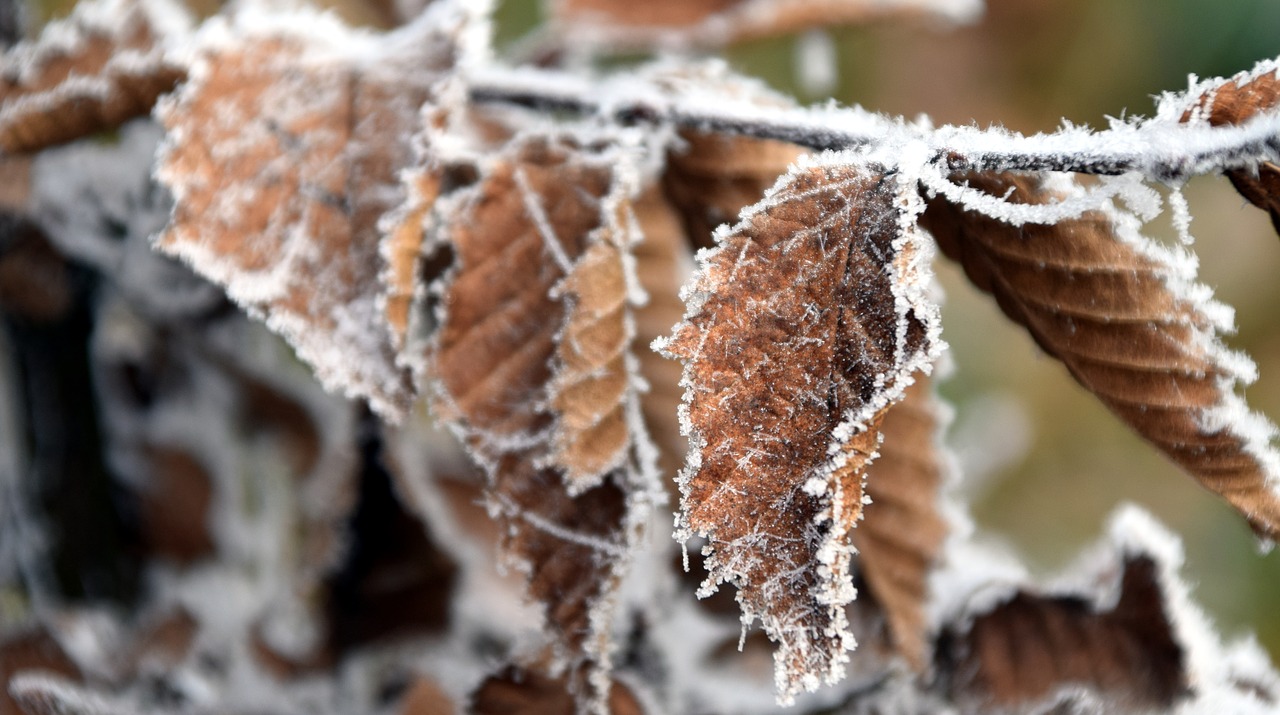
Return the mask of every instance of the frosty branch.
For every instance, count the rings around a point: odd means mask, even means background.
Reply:
[[[783,141],[819,151],[836,151],[888,145],[901,150],[912,143],[921,147],[928,164],[947,172],[1056,171],[1108,176],[1136,172],[1151,180],[1174,184],[1214,171],[1256,167],[1259,162],[1280,160],[1280,116],[1265,113],[1240,125],[1213,127],[1187,124],[1170,115],[1172,108],[1154,119],[1121,122],[1104,131],[1070,127],[1050,135],[1023,136],[1005,130],[950,126],[937,129],[852,108],[833,106],[815,108],[773,107],[707,92],[683,93],[631,75],[594,81],[585,75],[524,67],[512,69],[490,67],[468,78],[471,99],[480,103],[508,103],[551,113],[574,113],[622,123],[668,124],[684,129]]]

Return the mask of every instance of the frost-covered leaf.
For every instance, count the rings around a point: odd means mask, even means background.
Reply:
[[[1239,125],[1266,113],[1275,113],[1280,106],[1280,64],[1275,60],[1267,60],[1260,63],[1252,70],[1227,79],[1215,79],[1202,82],[1192,88],[1185,97],[1165,99],[1170,103],[1184,103],[1190,100],[1191,106],[1184,110],[1181,118],[1183,122],[1207,122],[1210,126]],[[1236,169],[1224,172],[1242,196],[1259,208],[1269,212],[1274,226],[1280,233],[1280,166],[1264,160],[1254,169]]]
[[[985,707],[1005,708],[1058,698],[1069,699],[1074,689],[1094,690],[1126,708],[1168,708],[1186,687],[1183,655],[1167,610],[1156,563],[1143,555],[1124,560],[1119,577],[1119,598],[1110,604],[1085,594],[1044,594],[1020,590],[988,612],[975,616],[966,632],[941,646],[940,659],[956,658],[945,666],[954,679],[949,686],[962,698],[975,698]]]
[[[575,140],[532,134],[516,141],[494,160],[474,187],[453,193],[444,204],[441,230],[455,257],[455,266],[440,284],[440,320],[430,370],[439,382],[438,411],[458,428],[481,463],[489,470],[489,510],[503,525],[505,551],[521,563],[528,576],[530,595],[543,605],[561,659],[590,664],[596,676],[607,670],[611,599],[638,533],[644,500],[639,493],[638,435],[634,419],[627,419],[627,448],[608,474],[574,482],[593,469],[567,459],[558,434],[565,429],[566,404],[557,404],[558,377],[571,357],[564,350],[592,350],[593,357],[619,349],[616,340],[602,340],[608,351],[589,344],[590,330],[575,333],[574,308],[564,294],[579,296],[615,283],[619,248],[629,245],[629,238],[602,252],[593,248],[613,230],[624,230],[614,212],[625,211],[633,189],[613,172],[623,157],[617,149],[580,147]],[[608,396],[607,402],[634,401],[632,357],[623,355],[625,396]],[[600,361],[607,386],[611,359]],[[598,676],[592,698],[604,697]],[[591,312],[584,323],[589,329],[599,316]],[[572,338],[579,346],[558,347]]]
[[[184,75],[183,68],[165,56],[166,45],[189,32],[190,20],[184,7],[165,0],[94,0],[77,4],[69,18],[49,24],[37,40],[16,45],[0,57],[0,152],[34,151],[117,126],[129,119],[148,114],[158,97],[172,90]]]
[[[549,0],[551,14],[568,36],[603,49],[705,45],[716,46],[738,41],[786,34],[817,27],[852,24],[895,15],[925,15],[955,21],[973,20],[981,9],[980,0],[652,0],[642,3],[619,0]]]
[[[453,715],[459,711],[453,700],[440,684],[425,676],[418,675],[408,689],[406,693],[399,703],[395,712],[399,715]]]
[[[894,646],[915,668],[923,667],[927,654],[929,635],[924,610],[929,598],[928,577],[940,553],[949,526],[940,511],[940,494],[948,466],[939,435],[939,407],[929,380],[920,380],[906,390],[903,400],[888,410],[880,426],[883,437],[879,457],[867,468],[866,493],[871,502],[864,507],[862,523],[852,533],[852,542],[858,552],[854,566],[867,582],[871,599],[885,612]]]
[[[1259,535],[1274,540],[1280,533],[1280,461],[1269,443],[1274,427],[1246,407],[1234,387],[1255,377],[1251,361],[1226,349],[1217,336],[1230,329],[1230,310],[1213,301],[1207,288],[1194,284],[1194,263],[1140,235],[1136,218],[1111,206],[1051,225],[1032,224],[1016,227],[937,198],[921,218],[945,254],[961,263],[973,284],[992,294],[1009,317],[1025,327],[1046,352],[1063,362],[1076,380],[1102,400],[1115,414],[1211,490],[1220,494],[1241,512]],[[972,187],[1015,204],[1042,204],[1071,194],[1075,187],[1049,185],[1035,176],[1003,175],[965,176]]]
[[[844,607],[854,596],[849,574],[850,532],[862,513],[864,472],[878,450],[881,420],[935,351],[936,310],[925,297],[928,249],[904,220],[897,181],[871,166],[841,163],[838,159],[801,163],[733,227],[721,231],[718,247],[700,256],[701,269],[685,292],[689,313],[661,349],[685,363],[686,414],[692,454],[681,478],[680,536],[706,535],[709,576],[704,592],[727,580],[736,586],[745,619],[761,617],[767,634],[781,645],[774,657],[780,698],[840,679],[852,639],[846,628]]]
[[[508,667],[484,681],[472,696],[470,712],[474,715],[505,715],[511,713],[526,715],[573,715],[578,711],[570,684],[562,679],[555,679],[513,667]],[[615,681],[610,685],[606,711],[614,715],[644,715],[645,710],[630,688]]]
[[[328,16],[308,13],[269,15],[248,11],[209,22],[198,35],[189,70],[190,79],[158,112],[170,134],[156,174],[173,192],[176,203],[171,224],[159,240],[161,249],[182,257],[287,338],[328,387],[366,398],[382,415],[398,418],[414,397],[409,374],[396,361],[396,349],[378,304],[379,218],[404,201],[398,175],[412,156],[409,143],[418,123],[419,109],[453,68],[458,38],[475,18],[454,3],[436,4],[413,24],[381,36],[349,30]]]

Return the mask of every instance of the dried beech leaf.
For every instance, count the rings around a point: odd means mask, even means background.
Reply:
[[[1182,113],[1181,122],[1202,121],[1212,126],[1238,125],[1262,114],[1276,111],[1280,104],[1280,67],[1274,59],[1259,64],[1255,69],[1224,80],[1214,80],[1200,85],[1192,91],[1200,94],[1193,98],[1193,104]],[[1269,212],[1275,229],[1280,233],[1280,167],[1271,162],[1261,162],[1255,170],[1241,169],[1227,171],[1226,175],[1240,194],[1257,207]]]
[[[1124,560],[1119,577],[1119,598],[1110,605],[1077,595],[1045,595],[1021,590],[989,611],[975,617],[966,633],[946,635],[939,647],[940,669],[953,675],[949,687],[957,700],[976,700],[983,710],[1031,705],[1063,697],[1078,688],[1106,697],[1111,709],[1168,709],[1186,689],[1185,657],[1169,613],[1157,563],[1146,555],[1130,555]]]
[[[441,324],[436,336],[431,369],[441,385],[437,410],[465,434],[467,444],[489,471],[489,510],[503,525],[505,552],[520,561],[528,576],[530,595],[543,605],[560,658],[590,665],[595,700],[600,703],[607,676],[610,602],[637,536],[644,505],[635,492],[636,456],[602,479],[574,484],[573,475],[589,474],[592,468],[566,464],[557,432],[563,430],[568,402],[557,403],[557,370],[574,361],[604,366],[606,389],[619,336],[613,310],[618,256],[597,240],[617,225],[609,216],[622,206],[611,192],[615,185],[611,164],[617,157],[580,148],[572,141],[531,136],[507,148],[474,187],[450,195],[442,228],[455,256],[455,267],[441,284]],[[577,324],[565,293],[590,309]],[[600,322],[602,339],[591,333]],[[605,388],[606,404],[616,400]]]
[[[707,535],[708,591],[723,580],[735,584],[745,618],[760,617],[769,636],[780,644],[775,660],[778,689],[784,703],[797,692],[840,679],[853,639],[846,629],[844,607],[854,596],[849,571],[849,534],[862,512],[864,470],[877,451],[883,414],[921,370],[928,370],[937,312],[925,297],[927,249],[914,232],[903,231],[896,181],[868,167],[803,161],[769,196],[743,213],[743,221],[721,234],[717,248],[701,255],[701,269],[686,292],[687,317],[661,349],[685,362],[686,416],[693,451],[682,477],[681,536]]]
[[[0,151],[12,153],[37,150],[115,127],[132,118],[148,115],[158,97],[171,91],[185,74],[181,67],[165,57],[165,43],[188,33],[191,21],[184,7],[166,0],[97,0],[77,4],[69,18],[50,24],[36,41],[15,45],[0,58]]]
[[[398,419],[414,396],[408,373],[396,363],[396,348],[378,305],[379,218],[403,201],[398,175],[411,155],[409,141],[417,125],[420,106],[433,98],[433,88],[451,70],[457,37],[468,19],[464,11],[442,4],[413,24],[381,37],[350,31],[328,16],[260,17],[250,12],[205,26],[191,66],[191,80],[161,107],[160,116],[171,134],[156,173],[173,191],[176,203],[170,226],[158,241],[162,249],[187,259],[200,273],[225,286],[230,297],[265,317],[270,328],[284,335],[327,387],[364,397],[383,415]]]
[[[968,0],[653,0],[641,3],[618,0],[551,0],[550,7],[553,17],[568,35],[605,49],[699,45],[717,45],[796,32],[810,28],[861,23],[892,15],[924,15],[959,21],[972,19],[981,7],[979,2]]]
[[[906,390],[903,400],[888,410],[880,427],[883,438],[879,457],[868,467],[866,489],[871,502],[864,507],[862,523],[852,532],[852,542],[858,552],[856,568],[866,581],[872,598],[886,614],[893,645],[918,670],[925,665],[927,653],[925,607],[929,597],[927,578],[938,557],[949,527],[939,511],[939,499],[946,468],[939,436],[938,407],[929,380],[920,380]]]
[[[695,246],[706,247],[713,245],[712,233],[720,225],[734,222],[743,208],[756,202],[799,157],[807,153],[806,149],[784,142],[721,134],[689,131],[682,134],[686,146],[671,154],[664,177],[664,187],[672,202],[679,208],[689,235]]]
[[[665,358],[647,347],[656,339],[667,334],[671,327],[682,319],[685,305],[679,298],[679,290],[691,271],[692,259],[679,218],[668,199],[655,187],[644,192],[634,206],[643,239],[631,249],[635,257],[637,277],[649,300],[635,310],[636,332],[635,343],[641,373],[649,388],[641,397],[644,419],[659,450],[658,466],[663,484],[672,487],[672,497],[679,497],[674,493],[675,475],[686,459],[687,441],[681,433],[678,412],[682,399],[682,390],[679,385],[682,369],[679,363]]]
[[[1228,352],[1219,341],[1222,308],[1189,282],[1186,268],[1130,228],[1121,215],[1097,211],[1053,225],[1012,226],[939,199],[932,200],[922,220],[945,254],[961,263],[973,284],[992,294],[1009,317],[1026,328],[1045,351],[1062,362],[1080,384],[1098,396],[1116,415],[1206,486],[1238,508],[1259,535],[1274,540],[1280,533],[1280,493],[1275,485],[1278,459],[1268,444],[1272,427],[1248,410],[1233,390],[1236,383],[1250,380],[1248,360]],[[972,175],[963,178],[974,187],[1017,203],[1041,204],[1062,196],[1033,177],[1009,175]]]
[[[574,715],[577,711],[574,696],[564,679],[553,679],[531,672],[509,667],[486,679],[472,695],[470,713],[474,715]],[[607,712],[617,715],[644,715],[644,710],[630,688],[614,680],[610,686],[607,702]]]

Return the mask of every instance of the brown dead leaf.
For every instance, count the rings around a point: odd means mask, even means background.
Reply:
[[[356,34],[327,17],[295,18],[260,27],[245,19],[215,20],[204,31],[190,81],[158,112],[171,136],[156,173],[176,196],[172,222],[158,242],[162,249],[182,257],[287,338],[328,388],[364,397],[385,417],[399,418],[414,396],[408,371],[397,364],[397,348],[379,308],[379,218],[403,201],[398,174],[412,155],[410,144],[423,103],[433,99],[433,86],[450,72],[462,19],[429,13],[415,24],[381,37]],[[310,24],[329,25],[325,33],[313,32]],[[305,18],[308,30],[292,29]]]
[[[980,711],[1040,704],[1073,688],[1091,690],[1122,711],[1156,709],[1165,712],[1186,689],[1183,652],[1170,621],[1156,563],[1150,557],[1137,555],[1123,561],[1118,600],[1110,609],[1088,598],[1068,595],[1046,595],[1022,591],[974,620],[965,634],[948,633],[939,643],[939,671],[953,675],[947,686],[957,701],[977,701]]]
[[[712,232],[720,225],[734,222],[743,208],[756,202],[799,157],[808,152],[804,148],[783,142],[722,134],[687,131],[681,134],[686,145],[670,154],[663,182],[667,196],[680,211],[687,233],[694,246],[701,248],[713,246]]]
[[[1211,126],[1238,125],[1263,113],[1275,111],[1280,105],[1280,78],[1273,63],[1265,63],[1263,71],[1244,73],[1223,81],[1218,85],[1200,95],[1181,117],[1181,122],[1205,121]],[[1280,167],[1271,162],[1261,162],[1256,170],[1238,169],[1225,172],[1227,177],[1242,196],[1257,207],[1269,213],[1274,227],[1280,234]]]
[[[1239,423],[1248,415],[1233,391],[1238,371],[1228,364],[1216,337],[1214,321],[1191,296],[1177,294],[1169,284],[1177,269],[1118,237],[1110,219],[1097,211],[1053,225],[1014,226],[960,208],[940,198],[932,200],[922,219],[945,254],[961,263],[973,284],[993,295],[1008,317],[1025,327],[1046,352],[1063,362],[1075,379],[1136,431],[1211,490],[1223,496],[1245,516],[1257,534],[1274,540],[1280,533],[1280,497],[1269,483],[1270,470],[1265,452]],[[1058,197],[1033,177],[1004,174],[963,176],[974,187],[1014,202],[1040,204]]]
[[[42,628],[6,634],[0,642],[0,715],[19,715],[26,712],[15,700],[8,687],[13,677],[25,672],[38,672],[55,673],[77,679],[81,678],[80,670],[59,644],[55,638]]]
[[[0,58],[0,151],[11,153],[33,151],[116,127],[129,119],[147,115],[160,95],[170,92],[185,75],[183,69],[165,57],[164,44],[187,32],[190,22],[183,7],[158,0],[98,0],[77,4],[71,16],[48,26],[37,41],[15,45]]]
[[[676,474],[686,457],[687,441],[679,430],[678,410],[683,396],[679,385],[682,369],[679,363],[663,357],[649,347],[655,339],[666,335],[683,316],[684,305],[679,296],[679,290],[691,271],[692,259],[679,219],[671,204],[656,186],[642,193],[634,206],[643,239],[631,249],[636,262],[637,277],[649,300],[635,310],[636,334],[634,342],[642,376],[648,384],[648,390],[640,398],[645,421],[659,450],[658,465],[663,484],[671,490],[672,504],[679,500],[674,488]]]
[[[713,46],[793,33],[813,28],[857,24],[889,16],[941,16],[952,19],[962,19],[971,13],[960,2],[950,9],[938,3],[909,0],[894,2],[859,0],[650,0],[646,2],[627,2],[620,0],[551,0],[551,15],[568,37],[583,38],[605,50],[682,46]]]
[[[939,498],[946,467],[940,445],[937,399],[928,380],[920,380],[908,388],[902,401],[889,409],[880,425],[883,438],[879,457],[867,469],[866,491],[871,501],[863,509],[863,522],[852,533],[852,542],[859,552],[854,565],[868,584],[871,597],[885,613],[895,648],[914,668],[921,669],[927,660],[927,636],[924,610],[929,597],[927,580],[947,533],[947,524],[939,511]]]
[[[881,420],[919,369],[928,369],[933,312],[919,294],[925,280],[916,261],[920,247],[901,233],[894,180],[866,167],[812,164],[797,168],[781,188],[750,209],[709,256],[687,290],[688,316],[663,347],[666,353],[685,362],[687,420],[694,452],[682,476],[682,533],[707,535],[710,577],[704,591],[725,580],[735,584],[745,615],[760,617],[769,636],[781,644],[774,660],[782,699],[841,677],[851,639],[845,626],[844,606],[853,598],[849,572],[849,533],[861,515],[865,469],[879,446]]]
[[[615,294],[617,254],[595,251],[614,179],[608,161],[571,141],[530,137],[509,148],[473,188],[453,194],[443,228],[456,261],[441,290],[442,316],[430,369],[440,382],[438,413],[461,428],[470,447],[489,472],[489,510],[502,524],[505,552],[522,563],[531,596],[543,605],[560,659],[606,670],[609,596],[616,587],[639,527],[630,468],[618,469],[595,484],[572,483],[572,475],[591,471],[556,458],[576,456],[556,449],[566,404],[557,404],[553,387],[557,365],[574,361],[607,366],[600,374],[608,384],[617,338],[614,300],[582,301],[591,309],[579,324],[555,288],[563,283],[574,296]],[[589,340],[597,322],[603,323],[604,340]],[[577,346],[556,347],[571,335]]]
[[[510,666],[485,680],[472,695],[470,712],[475,715],[574,715],[578,712],[570,685],[565,680],[551,678]],[[644,715],[644,710],[628,686],[614,681],[611,685],[607,701],[607,712],[617,715]]]

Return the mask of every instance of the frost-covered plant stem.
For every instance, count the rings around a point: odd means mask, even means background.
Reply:
[[[1140,174],[1151,180],[1175,184],[1195,175],[1257,165],[1260,160],[1280,161],[1280,116],[1265,115],[1236,126],[1210,127],[1180,122],[1181,109],[1193,98],[1166,97],[1156,117],[1115,122],[1106,131],[1068,125],[1053,134],[1022,135],[1002,128],[982,129],[972,126],[946,126],[938,128],[834,104],[813,108],[763,106],[749,99],[713,93],[681,92],[652,79],[635,75],[598,80],[567,72],[523,67],[515,69],[488,67],[470,77],[470,96],[477,103],[508,103],[546,112],[594,115],[624,123],[666,123],[682,128],[784,141],[818,150],[842,150],[868,146],[923,144],[930,165],[947,172],[984,171],[1060,171],[1096,175]]]

